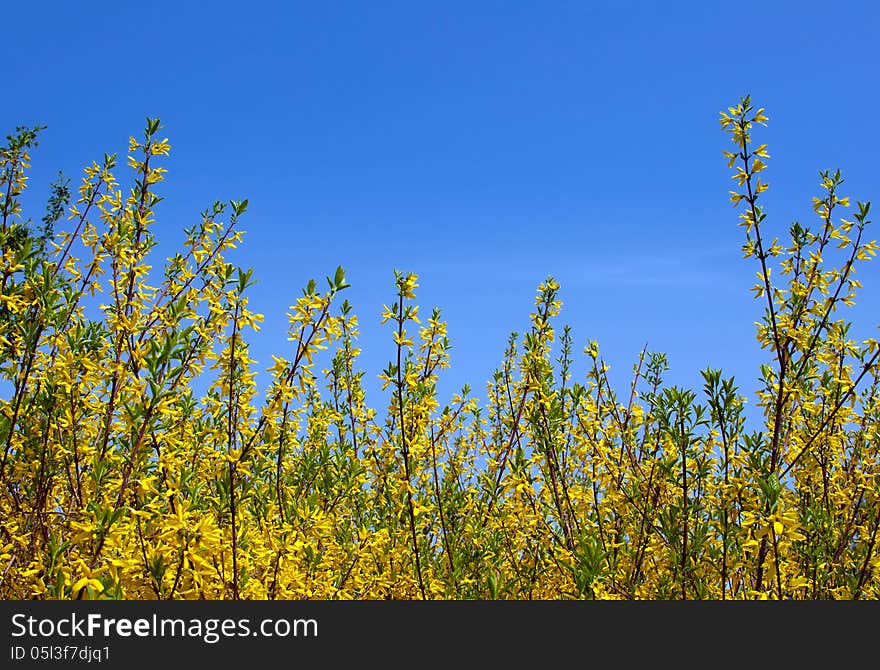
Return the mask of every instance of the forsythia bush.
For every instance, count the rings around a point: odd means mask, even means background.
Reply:
[[[20,199],[38,129],[19,128],[0,153],[0,384],[0,595],[5,598],[237,599],[360,598],[713,598],[876,598],[880,596],[879,343],[852,341],[843,312],[854,304],[857,265],[873,257],[878,246],[865,238],[869,205],[859,203],[848,219],[840,173],[823,172],[813,227],[794,223],[783,242],[770,232],[761,206],[768,149],[752,143],[751,132],[767,118],[745,98],[720,116],[734,146],[726,153],[738,189],[731,193],[745,231],[744,255],[757,265],[755,292],[765,311],[756,333],[767,355],[756,400],[764,415],[761,430],[747,432],[741,391],[720,370],[706,369],[701,391],[664,385],[665,356],[644,351],[623,396],[616,394],[597,344],[591,341],[578,359],[570,329],[555,326],[561,305],[553,278],[539,286],[528,333],[512,335],[481,407],[466,389],[444,406],[437,397],[437,377],[449,364],[449,340],[439,310],[424,318],[414,304],[417,276],[397,273],[395,298],[382,311],[393,359],[381,376],[388,406],[380,412],[367,406],[358,363],[358,319],[338,296],[347,287],[341,267],[323,290],[311,281],[289,310],[290,349],[273,362],[269,389],[259,398],[246,337],[262,320],[247,307],[252,274],[223,260],[243,237],[237,226],[248,201],[212,205],[186,233],[184,248],[156,272],[148,263],[168,141],[158,139],[159,121],[149,120],[143,140],[130,139],[131,187],[116,181],[114,155],[88,167],[75,195],[59,180],[39,235],[22,219]],[[203,397],[195,397],[194,380],[212,379]],[[65,231],[53,230],[65,211],[70,215]]]

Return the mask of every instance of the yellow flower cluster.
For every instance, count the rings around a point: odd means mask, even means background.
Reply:
[[[358,359],[358,319],[337,295],[348,286],[340,268],[322,291],[311,281],[289,310],[289,350],[272,361],[270,385],[260,398],[246,336],[263,321],[247,307],[251,272],[229,264],[224,256],[243,239],[237,224],[248,202],[215,203],[186,234],[184,246],[158,273],[148,265],[163,168],[154,165],[170,151],[152,118],[142,140],[130,139],[128,162],[134,182],[125,193],[114,176],[115,156],[87,167],[69,212],[68,227],[42,242],[21,222],[20,198],[37,130],[20,132],[0,154],[0,457],[0,597],[68,599],[435,599],[509,598],[784,599],[880,598],[879,351],[877,341],[855,342],[841,313],[855,302],[857,266],[875,256],[877,244],[864,238],[870,205],[860,203],[851,220],[835,216],[851,203],[839,193],[842,175],[823,171],[814,229],[794,223],[785,242],[770,234],[760,202],[769,155],[766,145],[751,146],[751,133],[768,118],[746,98],[720,116],[734,149],[725,153],[738,189],[730,194],[745,230],[744,254],[759,267],[755,292],[765,311],[756,333],[768,356],[757,397],[764,425],[747,431],[743,397],[733,380],[707,368],[700,391],[666,385],[666,356],[643,350],[622,395],[595,341],[577,359],[570,328],[557,329],[560,285],[550,277],[538,289],[528,332],[513,334],[480,404],[467,387],[444,403],[437,395],[438,376],[450,365],[448,334],[439,310],[419,317],[416,274],[396,273],[394,299],[381,310],[393,355],[380,377],[388,403],[381,413],[368,406]]]

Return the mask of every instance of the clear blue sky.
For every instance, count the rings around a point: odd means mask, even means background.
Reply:
[[[549,273],[561,281],[564,306],[560,321],[572,324],[577,350],[596,338],[622,387],[642,346],[668,353],[673,383],[700,385],[699,369],[720,365],[752,392],[761,358],[752,326],[762,308],[748,293],[756,267],[741,259],[742,232],[728,200],[729,174],[721,154],[727,142],[718,125],[718,111],[749,91],[772,119],[760,139],[770,144],[768,220],[781,234],[795,218],[808,223],[821,167],[843,167],[852,199],[880,199],[877,164],[880,149],[877,33],[880,12],[871,2],[723,3],[446,2],[10,3],[3,7],[5,91],[0,123],[4,135],[18,124],[48,124],[34,159],[33,191],[43,197],[56,169],[76,177],[84,164],[112,150],[124,155],[128,135],[140,133],[145,115],[160,116],[173,148],[156,230],[161,239],[175,240],[214,199],[250,198],[246,242],[235,260],[256,267],[252,306],[267,316],[263,331],[251,341],[261,369],[287,350],[285,310],[310,277],[322,278],[343,264],[352,285],[347,294],[362,322],[363,363],[372,379],[393,355],[390,330],[379,326],[380,307],[393,296],[393,267],[420,273],[422,311],[440,305],[449,323],[453,360],[441,387],[446,396],[467,381],[478,391],[500,361],[508,332],[526,329],[536,285]],[[870,336],[880,319],[880,267],[860,275],[865,283],[855,334]]]

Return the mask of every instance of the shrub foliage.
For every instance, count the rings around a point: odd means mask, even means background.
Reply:
[[[569,327],[558,328],[559,286],[551,277],[539,286],[528,332],[511,336],[481,405],[466,388],[444,405],[437,396],[437,378],[449,364],[449,339],[438,309],[425,318],[416,305],[417,276],[396,272],[394,297],[382,310],[392,360],[381,375],[386,407],[369,408],[358,363],[358,319],[339,295],[347,286],[341,267],[323,288],[311,280],[289,309],[289,349],[273,359],[267,391],[258,395],[247,336],[262,320],[247,307],[251,274],[224,259],[243,237],[238,225],[248,201],[213,204],[186,233],[182,250],[152,269],[155,221],[168,144],[151,118],[142,140],[129,140],[130,185],[117,182],[115,155],[87,167],[77,190],[56,181],[40,231],[23,218],[20,199],[39,128],[18,128],[0,153],[0,380],[0,595],[5,598],[93,599],[492,598],[808,599],[880,597],[878,437],[878,342],[852,340],[847,315],[859,286],[855,272],[878,248],[865,237],[870,204],[849,205],[839,172],[822,172],[813,225],[792,224],[781,242],[761,207],[768,148],[750,136],[767,118],[747,97],[720,115],[732,145],[727,153],[747,258],[757,269],[754,292],[764,313],[756,332],[765,353],[756,400],[763,417],[759,430],[747,430],[743,396],[732,378],[707,368],[701,390],[666,385],[666,357],[643,350],[624,393],[617,392],[595,341],[579,354]],[[197,395],[193,381],[206,377],[211,385]]]

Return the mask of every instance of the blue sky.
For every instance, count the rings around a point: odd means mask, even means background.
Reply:
[[[845,193],[856,199],[877,199],[880,135],[876,123],[880,89],[876,31],[880,10],[867,2],[803,3],[603,3],[545,2],[12,3],[3,9],[7,77],[0,129],[5,135],[19,124],[47,124],[31,177],[37,203],[57,169],[76,178],[83,165],[107,152],[125,153],[127,136],[140,133],[145,115],[160,116],[173,148],[155,232],[170,246],[213,200],[249,198],[245,244],[234,260],[256,269],[251,305],[266,316],[264,330],[251,341],[261,368],[287,349],[285,310],[311,276],[321,279],[342,264],[353,287],[346,294],[361,319],[363,364],[372,379],[393,355],[390,329],[379,325],[381,306],[393,296],[393,268],[420,273],[419,302],[425,312],[438,305],[449,322],[453,363],[440,388],[446,396],[466,382],[479,390],[499,363],[509,331],[526,329],[536,285],[549,274],[561,281],[562,322],[571,324],[578,349],[597,338],[621,388],[643,345],[669,354],[671,382],[700,386],[699,370],[710,364],[737,376],[745,392],[754,390],[761,356],[753,331],[762,308],[748,293],[756,268],[741,257],[742,232],[726,196],[731,183],[721,152],[728,142],[718,126],[718,112],[746,92],[769,111],[770,125],[759,137],[770,145],[768,221],[781,236],[792,220],[811,221],[810,197],[817,193],[819,169],[841,167],[846,175]],[[874,335],[880,301],[880,270],[870,266],[861,276],[865,286],[855,320],[857,336]]]

